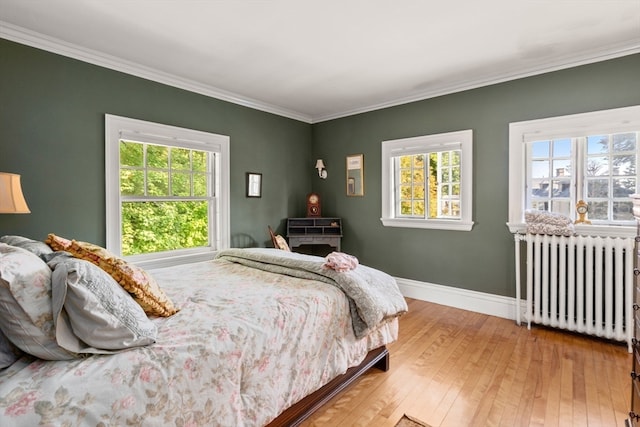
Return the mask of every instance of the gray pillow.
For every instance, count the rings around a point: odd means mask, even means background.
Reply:
[[[1,237],[0,238],[0,243],[5,243],[9,245],[22,248],[42,258],[46,255],[50,254],[54,251],[46,243],[21,236],[11,235],[6,235]]]
[[[76,355],[59,346],[56,340],[52,309],[51,286],[51,270],[38,256],[24,249],[0,243],[0,329],[13,344],[25,352],[42,359],[53,360],[61,360],[74,359]]]
[[[78,353],[108,353],[133,347],[148,345],[155,342],[157,335],[157,328],[131,296],[107,273],[99,267],[87,261],[72,257],[67,252],[57,252],[50,257],[48,264],[53,271],[52,278],[52,293],[54,318],[56,322],[57,338],[60,345],[71,351]]]
[[[12,344],[4,334],[0,330],[0,369],[6,368],[12,364],[24,354],[23,352]]]

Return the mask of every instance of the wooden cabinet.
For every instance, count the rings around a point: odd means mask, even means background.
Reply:
[[[636,241],[634,263],[634,288],[633,301],[634,331],[634,336],[632,340],[633,354],[633,359],[630,376],[631,376],[631,396],[629,417],[625,421],[626,427],[640,427],[640,288],[640,199],[634,197],[634,214],[638,223],[638,231],[635,240]]]
[[[633,354],[633,362],[631,374],[631,409],[629,413],[629,417],[626,421],[626,427],[636,427],[640,426],[640,362],[639,357],[640,355],[638,347],[639,343],[636,341],[638,336],[638,327],[635,330],[635,336],[633,340],[633,345],[634,349]],[[638,314],[636,303],[637,304],[638,299],[638,291],[636,286],[634,308]],[[637,325],[638,317],[636,313],[635,320]]]
[[[638,288],[640,285],[640,257],[639,253],[640,245],[640,235],[636,237],[636,251],[634,272],[635,276],[633,305],[634,321],[635,325],[634,330],[634,336],[632,340],[633,354],[632,370],[630,374],[631,378],[631,406],[628,419],[626,421],[626,427],[636,427],[640,426],[640,335],[639,331],[640,299],[640,292]]]
[[[304,245],[328,245],[340,251],[341,240],[342,236],[342,225],[341,218],[311,217],[307,218],[287,218],[287,236],[289,240],[289,245],[292,249]]]

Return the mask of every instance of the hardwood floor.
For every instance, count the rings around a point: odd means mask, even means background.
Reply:
[[[630,406],[630,374],[632,357],[624,344],[613,343],[575,334],[539,327],[517,326],[513,321],[452,308],[408,298],[409,313],[401,318],[399,340],[388,347],[391,355],[389,372],[372,370],[305,421],[301,426],[359,426],[392,427],[405,413],[435,427],[454,426],[601,426],[606,427],[623,426]]]

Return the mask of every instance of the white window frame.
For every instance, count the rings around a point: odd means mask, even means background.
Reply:
[[[107,114],[105,118],[105,167],[106,189],[106,249],[121,256],[121,233],[122,227],[120,185],[120,140],[127,140],[207,151],[217,153],[213,180],[215,199],[209,212],[210,230],[210,241],[207,247],[187,249],[150,254],[144,254],[124,257],[129,261],[146,268],[153,268],[212,259],[218,250],[228,248],[230,240],[230,136],[221,135]]]
[[[524,214],[526,207],[527,158],[526,153],[527,143],[535,141],[564,138],[579,135],[591,135],[630,132],[640,130],[640,105],[634,106],[569,115],[541,119],[510,123],[509,128],[509,209],[507,225],[511,233],[526,233]],[[577,233],[582,234],[610,236],[634,236],[636,232],[636,226],[614,225],[586,225],[576,224],[575,228]]]
[[[472,211],[473,167],[473,131],[469,129],[459,131],[384,141],[382,143],[382,214],[381,221],[384,226],[393,227],[451,230],[458,231],[469,231],[473,228]],[[400,218],[396,213],[396,204],[394,168],[394,158],[403,155],[408,155],[455,149],[460,149],[460,188],[461,218]]]

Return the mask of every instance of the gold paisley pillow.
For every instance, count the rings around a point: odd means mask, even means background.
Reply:
[[[90,243],[62,238],[53,234],[49,234],[46,242],[55,250],[67,251],[75,257],[91,262],[101,268],[109,274],[127,291],[132,295],[134,299],[143,309],[146,314],[167,317],[175,314],[178,310],[152,277],[146,271],[129,263],[101,247]]]

